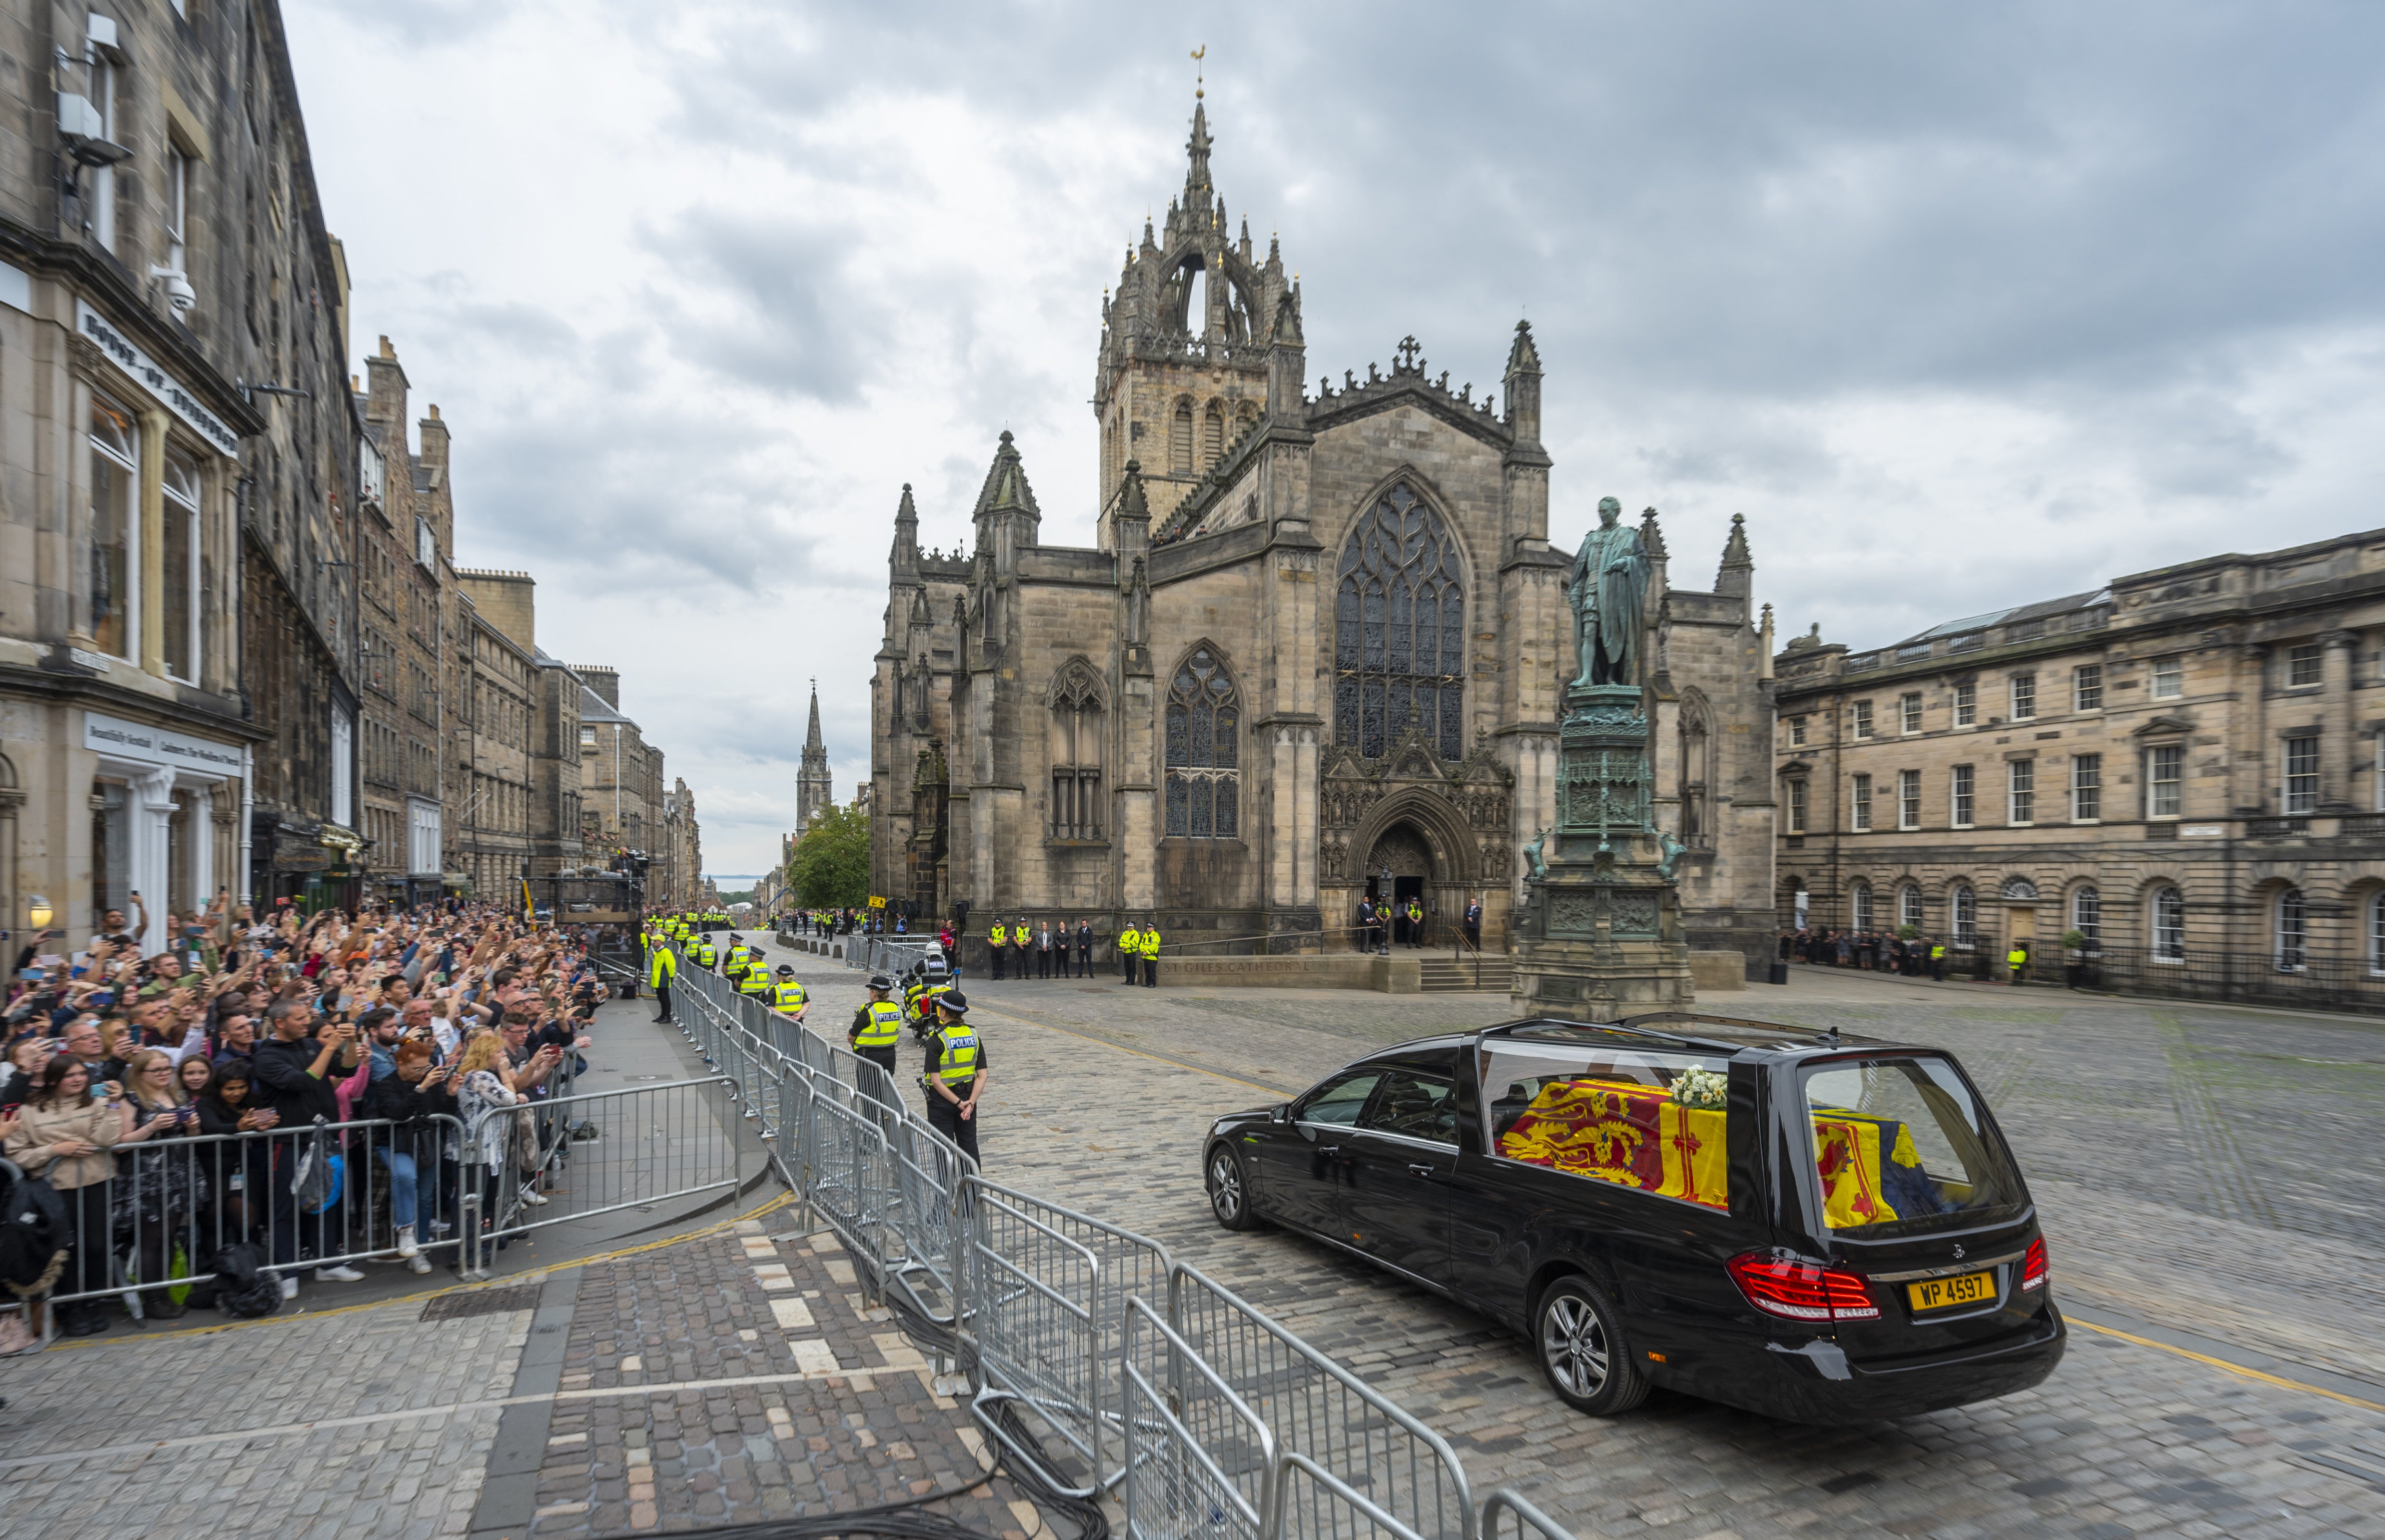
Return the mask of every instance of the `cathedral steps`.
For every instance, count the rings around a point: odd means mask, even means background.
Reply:
[[[1473,991],[1478,988],[1476,964],[1472,957],[1459,962],[1445,956],[1420,960],[1420,983],[1423,992]],[[1480,989],[1484,992],[1506,993],[1510,990],[1511,966],[1505,955],[1486,955],[1480,961]]]

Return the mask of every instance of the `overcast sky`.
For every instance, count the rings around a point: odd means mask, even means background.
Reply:
[[[707,0],[284,0],[322,198],[354,273],[356,348],[391,333],[418,394],[452,424],[461,563],[532,570],[547,652],[622,669],[623,705],[696,793],[709,870],[762,870],[788,824],[813,675],[841,800],[868,771],[868,694],[895,501],[914,482],[928,546],[955,546],[1000,430],[1015,431],[1054,542],[1092,543],[1097,438],[1089,402],[1103,285],[1182,181],[1195,46],[1205,43],[1217,187],[1303,278],[1311,376],[1383,362],[1409,332],[1455,381],[1495,382],[1515,319],[1530,317],[1543,357],[1555,538],[1570,544],[1605,493],[1661,511],[1677,585],[1703,587],[1738,511],[1781,628],[1867,647],[1963,615],[2093,588],[2114,576],[2224,550],[2265,550],[2385,524],[2385,7],[2370,5],[1694,4],[1202,6],[749,4]]]

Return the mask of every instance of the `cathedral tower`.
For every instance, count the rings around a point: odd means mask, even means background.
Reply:
[[[1246,217],[1237,230],[1212,181],[1205,106],[1196,94],[1185,184],[1157,233],[1146,218],[1141,245],[1128,252],[1116,293],[1105,297],[1094,401],[1101,436],[1099,546],[1116,550],[1112,520],[1130,459],[1139,463],[1154,526],[1162,522],[1234,444],[1268,413],[1268,354],[1283,301],[1292,287],[1273,237],[1264,262],[1256,260]]]

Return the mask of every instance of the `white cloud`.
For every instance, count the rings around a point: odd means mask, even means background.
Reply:
[[[867,689],[893,504],[915,483],[928,544],[953,546],[999,430],[1016,431],[1055,541],[1091,539],[1094,441],[1088,395],[1101,292],[1143,218],[1180,188],[1190,45],[1207,40],[1217,185],[1304,276],[1312,375],[1364,366],[1412,331],[1455,379],[1494,380],[1515,316],[1530,315],[1545,358],[1556,538],[1570,541],[1603,492],[1663,510],[1677,580],[1704,582],[1733,511],[1748,515],[1760,598],[1855,645],[2222,548],[2284,545],[2371,524],[2385,364],[2379,11],[2348,4],[2240,12],[2026,5],[1977,13],[1855,2],[1829,7],[1224,6],[1200,18],[1081,6],[830,6],[703,0],[660,8],[609,0],[288,0],[318,181],[354,271],[358,345],[383,330],[454,428],[461,557],[537,573],[546,650],[621,667],[624,705],[695,790],[715,869],[761,867],[791,818],[808,678],[816,674],[840,792],[867,772]]]

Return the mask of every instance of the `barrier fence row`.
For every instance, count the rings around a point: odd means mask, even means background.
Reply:
[[[1225,1540],[1478,1540],[1505,1517],[1550,1540],[1572,1538],[1519,1496],[1501,1489],[1478,1507],[1460,1460],[1440,1434],[1255,1307],[1148,1238],[982,1176],[967,1157],[905,1104],[893,1075],[745,995],[706,969],[687,968],[672,989],[680,1025],[759,1128],[810,1225],[815,1216],[839,1236],[875,1295],[894,1294],[952,1333],[971,1385],[971,1412],[1009,1455],[1053,1489],[1079,1498],[1118,1494],[1131,1540],[1181,1540],[1197,1529]]]
[[[554,1095],[481,1110],[468,1119],[445,1112],[207,1136],[181,1132],[192,1124],[168,1114],[150,1125],[160,1131],[112,1147],[113,1178],[59,1191],[66,1211],[65,1256],[46,1300],[70,1309],[118,1298],[135,1318],[174,1314],[193,1289],[218,1282],[219,1263],[243,1244],[259,1268],[292,1278],[359,1261],[393,1262],[406,1244],[469,1280],[487,1277],[493,1248],[534,1229],[742,1186],[742,1147],[719,1124],[717,1091],[734,1083],[725,1075],[605,1091]],[[56,1313],[44,1311],[44,1334],[55,1333]]]

